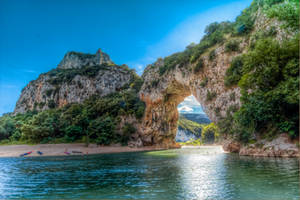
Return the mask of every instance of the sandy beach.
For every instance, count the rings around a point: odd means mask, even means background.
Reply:
[[[70,153],[70,155],[102,154],[109,153],[133,152],[159,150],[163,150],[163,148],[150,146],[150,147],[133,148],[126,146],[98,146],[95,144],[90,144],[88,148],[82,143],[78,143],[74,144],[49,144],[27,145],[0,145],[0,157],[18,157],[22,154],[27,152],[34,151],[25,157],[42,156],[69,156],[64,152],[66,151]],[[39,155],[36,151],[41,151],[44,155]],[[81,151],[83,153],[77,153]]]

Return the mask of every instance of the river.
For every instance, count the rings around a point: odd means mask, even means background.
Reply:
[[[166,200],[181,199],[217,199],[268,200],[299,199],[299,160],[294,158],[264,158],[242,157],[235,154],[226,154],[221,152],[216,148],[203,147],[199,149],[182,149],[159,151],[94,155],[85,156],[51,157],[5,158],[0,158],[0,199],[103,199],[162,199]]]

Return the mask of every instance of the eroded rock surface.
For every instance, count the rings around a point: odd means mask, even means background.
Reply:
[[[67,53],[62,62],[58,66],[58,68],[44,74],[41,74],[36,80],[32,81],[23,89],[20,97],[16,104],[14,113],[23,113],[29,110],[35,110],[40,111],[56,107],[61,107],[70,103],[80,103],[93,95],[104,96],[117,91],[130,82],[132,75],[126,67],[118,66],[113,64],[108,55],[100,51],[98,51],[95,55],[76,53]]]
[[[296,143],[296,142],[291,141],[287,134],[282,134],[270,141],[266,140],[261,140],[254,144],[250,144],[242,147],[239,152],[239,155],[261,156],[274,157],[299,157],[299,148]]]

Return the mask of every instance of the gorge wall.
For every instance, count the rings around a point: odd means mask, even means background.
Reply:
[[[94,54],[87,54],[75,52],[68,52],[55,70],[40,75],[37,79],[32,81],[23,89],[20,97],[16,104],[14,113],[23,113],[30,110],[35,110],[40,111],[52,108],[62,107],[70,103],[81,103],[86,99],[94,95],[104,96],[120,90],[125,85],[129,83],[132,78],[132,74],[128,71],[127,67],[121,67],[113,64],[108,55],[104,53],[100,49]]]
[[[217,29],[212,25],[202,40],[198,45],[191,45],[183,52],[174,54],[163,59],[159,58],[156,62],[147,66],[142,76],[143,83],[139,91],[139,97],[146,105],[145,111],[141,121],[131,116],[123,116],[120,123],[124,125],[129,121],[133,124],[136,130],[132,135],[129,143],[134,146],[143,146],[154,145],[168,147],[176,146],[175,139],[177,128],[178,115],[177,107],[186,97],[192,95],[196,98],[211,121],[217,123],[229,113],[241,107],[241,91],[237,84],[229,86],[225,84],[226,72],[236,57],[249,51],[257,39],[271,34],[279,42],[294,35],[281,28],[283,22],[266,17],[266,15],[259,9],[249,15],[253,22],[253,29],[246,34],[232,34],[232,25],[228,22],[216,23]],[[105,53],[100,50],[93,54],[86,54],[74,52],[67,53],[56,69],[40,75],[38,79],[30,82],[23,90],[15,109],[14,114],[23,113],[30,110],[42,111],[51,108],[60,108],[71,103],[81,103],[94,95],[101,97],[123,90],[125,86],[131,83],[133,75],[126,65],[116,66]],[[226,144],[228,151],[239,151],[239,144]],[[245,31],[245,25],[238,27]],[[247,152],[244,147],[243,152]]]

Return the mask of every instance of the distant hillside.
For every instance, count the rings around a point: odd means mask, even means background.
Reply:
[[[204,114],[187,113],[186,113],[181,113],[180,116],[182,116],[187,119],[198,123],[201,124],[207,124],[211,123],[210,119]]]
[[[179,119],[178,124],[178,128],[175,140],[178,142],[184,142],[188,141],[192,139],[197,139],[201,137],[201,135],[202,125],[206,124],[205,125],[210,123],[211,122],[205,114],[185,113],[181,113]]]

